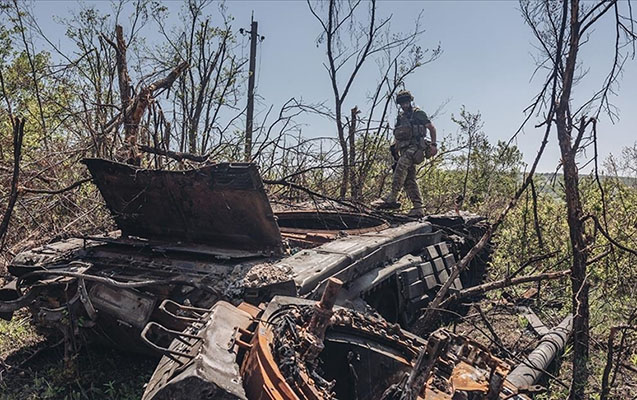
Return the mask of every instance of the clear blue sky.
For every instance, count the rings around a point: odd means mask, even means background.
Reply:
[[[485,131],[491,141],[506,140],[515,132],[524,118],[523,111],[537,92],[544,76],[540,74],[532,80],[534,68],[535,41],[520,15],[517,1],[475,1],[403,1],[379,2],[378,9],[381,15],[391,15],[394,29],[404,26],[408,30],[419,11],[424,9],[424,33],[421,44],[425,48],[441,44],[444,53],[438,60],[421,68],[407,80],[406,86],[414,94],[416,103],[430,113],[444,102],[450,101],[433,122],[442,136],[458,129],[450,118],[464,104],[469,111],[482,113]],[[259,45],[258,84],[257,91],[267,105],[274,104],[276,109],[292,96],[310,102],[327,101],[332,104],[329,79],[322,64],[325,60],[324,49],[314,43],[321,29],[303,1],[227,1],[229,14],[235,17],[234,26],[248,28],[252,11],[259,24],[259,32],[267,38]],[[604,115],[598,127],[600,152],[604,159],[610,153],[619,154],[621,147],[632,145],[637,139],[637,61],[628,61],[619,94],[612,102],[620,109],[620,121],[613,125]],[[582,50],[580,58],[590,70],[582,84],[575,89],[575,100],[588,98],[601,84],[612,60],[611,50],[614,44],[614,33],[611,20],[601,20],[594,37]],[[35,4],[36,16],[43,29],[63,42],[64,27],[58,26],[50,16],[68,16],[69,10],[79,7],[75,2],[40,1]],[[377,76],[374,64],[362,72],[345,105],[346,110],[356,105],[363,108],[365,95],[373,86]],[[543,133],[530,123],[516,141],[529,163],[533,160]],[[330,122],[309,118],[303,132],[309,136],[334,135],[334,129]],[[559,159],[557,142],[554,134],[539,169],[545,172],[553,171]],[[175,21],[181,2],[168,2]],[[109,3],[100,2],[100,8],[108,9]]]

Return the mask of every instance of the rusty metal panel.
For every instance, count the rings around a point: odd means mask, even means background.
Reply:
[[[239,331],[247,329],[253,318],[244,305],[243,310],[235,307],[228,303],[220,301],[211,308],[208,316],[197,325],[202,325],[201,329],[190,328],[195,335],[175,338],[170,347],[171,350],[183,352],[190,356],[178,358],[176,362],[169,354],[162,357],[145,390],[142,400],[208,399],[233,400],[247,400],[236,358],[238,342],[237,337]]]
[[[280,253],[281,236],[256,166],[248,163],[233,164],[223,163],[186,171],[149,170],[101,159],[84,159],[85,163],[123,235],[177,242],[201,243],[224,248],[258,250],[264,253]]]

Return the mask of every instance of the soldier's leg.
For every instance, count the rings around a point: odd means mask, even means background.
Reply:
[[[390,193],[385,197],[385,201],[391,202],[389,201],[395,202],[401,190],[404,186],[407,178],[410,166],[413,166],[413,162],[411,157],[411,153],[407,152],[402,152],[397,162],[393,175]]]
[[[409,148],[405,149],[401,149],[400,154],[393,173],[390,191],[388,194],[373,202],[372,201],[372,206],[383,208],[399,208],[400,204],[397,201],[398,196],[405,184],[408,173],[409,167],[413,165],[413,153],[412,149]]]
[[[418,149],[416,148],[410,148],[411,151],[405,151],[406,155],[410,155],[409,161],[411,161],[407,169],[406,177],[404,183],[404,187],[407,195],[413,205],[413,206],[408,215],[416,217],[424,216],[424,211],[422,197],[416,178],[416,164],[413,156]]]
[[[413,163],[409,168],[405,182],[405,190],[407,195],[411,201],[413,205],[412,209],[409,213],[410,216],[420,217],[424,215],[424,211],[422,198],[421,194],[416,178],[416,167]]]

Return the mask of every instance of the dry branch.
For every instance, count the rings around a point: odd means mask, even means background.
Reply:
[[[499,348],[503,348],[505,347],[500,338],[497,334],[495,330],[482,309],[479,304],[476,304],[475,307],[480,315],[481,319],[493,337],[493,341],[497,344]]]
[[[589,214],[582,217],[581,220],[582,224],[589,219],[592,219],[594,222],[596,227],[608,241],[618,248],[622,250],[637,256],[637,250],[632,249],[622,245],[610,236],[606,230],[602,226],[596,215]]]
[[[126,109],[126,113],[124,118],[125,132],[125,146],[128,150],[128,154],[126,162],[130,164],[137,165],[141,165],[141,158],[138,151],[137,140],[140,123],[144,113],[150,104],[153,96],[156,91],[169,88],[177,78],[188,66],[187,62],[182,62],[165,77],[160,79],[141,89],[139,93],[132,102],[129,108]]]
[[[531,257],[525,262],[515,271],[513,273],[509,274],[508,279],[510,279],[522,272],[528,266],[537,262],[543,261],[549,258],[556,256],[559,252],[558,251],[554,251],[549,253],[548,253]]]
[[[200,155],[182,152],[178,152],[167,150],[165,150],[154,147],[143,145],[138,145],[139,149],[144,152],[165,156],[174,159],[178,161],[182,161],[185,159],[196,162],[204,162],[208,161],[210,154]]]
[[[472,287],[468,289],[465,289],[451,296],[450,298],[456,299],[470,296],[494,290],[531,282],[536,282],[546,280],[552,280],[561,278],[567,276],[571,273],[570,269],[557,272],[542,273],[535,275],[524,276],[512,279],[508,278]]]
[[[124,127],[124,145],[119,158],[125,159],[126,164],[141,165],[141,157],[138,150],[137,141],[140,123],[144,113],[150,104],[156,91],[169,88],[177,78],[188,66],[188,62],[182,62],[169,73],[166,77],[159,79],[147,86],[143,87],[135,97],[131,99],[131,83],[128,71],[126,57],[127,46],[123,34],[123,29],[120,25],[116,25],[116,43],[104,36],[103,37],[116,51],[116,59],[119,81],[122,116],[122,120]],[[120,121],[116,117],[115,122]]]
[[[354,203],[324,195],[305,187],[291,182],[286,181],[285,179],[275,180],[270,180],[264,179],[263,182],[264,184],[277,185],[281,185],[296,189],[305,192],[313,198],[315,197],[320,198],[337,203],[360,212],[362,211],[360,206]]]
[[[23,187],[19,189],[21,192],[39,194],[52,194],[50,195],[60,194],[65,192],[76,188],[92,180],[92,178],[84,178],[84,179],[77,181],[70,185],[64,188],[55,190],[47,189],[36,189]]]

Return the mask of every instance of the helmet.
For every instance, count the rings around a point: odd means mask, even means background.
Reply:
[[[396,95],[396,103],[399,104],[407,102],[411,102],[413,99],[413,97],[409,91],[405,90],[400,90]]]

